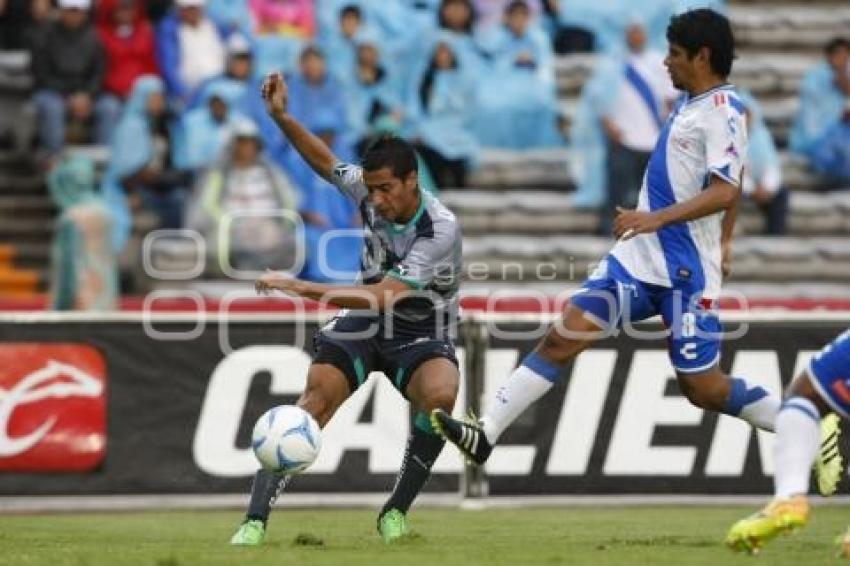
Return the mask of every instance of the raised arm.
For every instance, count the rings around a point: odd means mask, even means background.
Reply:
[[[273,73],[266,77],[262,86],[262,96],[266,104],[267,111],[304,160],[309,164],[314,171],[326,180],[330,180],[331,175],[334,165],[338,162],[337,158],[323,141],[310,132],[287,112],[288,100],[288,91],[287,86],[281,74]]]

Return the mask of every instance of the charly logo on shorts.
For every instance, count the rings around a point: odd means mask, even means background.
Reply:
[[[10,343],[0,345],[0,470],[29,471],[88,471],[99,465],[105,454],[106,436],[105,361],[97,350],[88,345],[64,343]]]

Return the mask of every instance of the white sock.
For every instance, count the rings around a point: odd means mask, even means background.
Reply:
[[[818,453],[820,440],[820,415],[815,405],[807,399],[800,397],[792,397],[783,404],[776,420],[777,439],[774,450],[775,468],[775,494],[777,498],[785,498],[808,493],[812,465]]]
[[[779,395],[769,394],[760,400],[745,406],[741,411],[739,417],[753,426],[757,428],[769,431],[775,431],[776,421],[781,405],[781,399]]]
[[[487,412],[480,420],[485,435],[490,444],[495,444],[505,429],[527,408],[551,389],[560,375],[561,369],[545,360],[536,353],[532,353],[523,360],[522,364],[512,372],[507,381],[498,391]]]
[[[781,405],[781,399],[779,395],[770,393],[759,385],[749,385],[746,379],[733,377],[729,396],[724,412],[730,415],[739,417],[755,427],[763,430],[774,431],[776,419]]]

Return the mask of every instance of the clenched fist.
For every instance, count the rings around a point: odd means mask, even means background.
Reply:
[[[281,116],[286,114],[288,101],[288,89],[283,77],[280,73],[271,73],[266,76],[261,88],[261,95],[265,102],[267,111],[273,116]]]

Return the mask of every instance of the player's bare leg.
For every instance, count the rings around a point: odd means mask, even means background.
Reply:
[[[432,429],[428,416],[432,410],[439,409],[451,414],[455,401],[459,385],[459,372],[454,363],[444,358],[434,358],[425,362],[416,369],[411,377],[406,389],[406,395],[418,409],[410,436],[408,440],[402,464],[393,492],[378,516],[378,529],[385,542],[392,542],[407,533],[406,515],[414,499],[422,490],[430,477],[431,469],[446,442]]]
[[[751,385],[745,378],[728,376],[716,365],[707,371],[696,373],[678,373],[678,380],[681,390],[694,405],[703,409],[722,413],[737,417],[760,429],[774,431],[782,403],[776,394],[771,394],[758,385]],[[842,471],[842,459],[838,450],[838,442],[840,431],[837,417],[829,411],[822,411],[819,415],[826,415],[819,425],[820,449],[815,468],[819,492],[825,496],[832,495],[836,490]],[[799,378],[795,383],[794,388],[806,387],[807,382],[798,386]],[[817,396],[816,391],[805,392]]]
[[[335,366],[328,364],[312,364],[308,372],[307,383],[304,391],[296,404],[312,415],[322,429],[350,394],[350,389],[344,374]],[[264,538],[266,525],[274,502],[284,488],[290,477],[261,469],[256,472],[253,482],[249,504],[244,521],[231,540],[231,544],[242,545],[260,545]]]
[[[806,524],[809,513],[809,505],[806,497],[808,490],[811,467],[817,456],[821,440],[820,424],[821,416],[829,414],[831,410],[812,385],[808,372],[804,372],[789,386],[784,403],[776,419],[777,442],[775,448],[775,497],[764,509],[734,524],[727,535],[726,544],[735,550],[756,553],[769,541],[779,535],[802,527]],[[832,457],[838,457],[837,447]]]
[[[565,365],[596,340],[605,335],[600,322],[586,315],[584,311],[570,304],[566,310],[560,323],[553,326],[531,354],[527,356],[499,390],[484,416],[477,422],[465,422],[452,418],[448,412],[438,409],[431,413],[431,421],[440,434],[458,447],[468,460],[480,466],[486,461],[499,437],[508,426],[528,407],[549,391],[560,378]]]
[[[779,394],[772,394],[759,385],[752,384],[744,378],[728,376],[720,370],[718,364],[709,369],[695,373],[678,372],[677,377],[682,392],[695,406],[708,410],[723,413],[740,418],[757,428],[773,431],[781,402]]]

